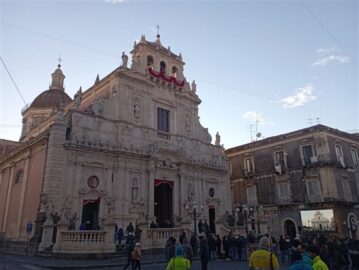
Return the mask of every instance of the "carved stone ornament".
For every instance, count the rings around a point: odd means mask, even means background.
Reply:
[[[87,184],[89,188],[94,189],[98,187],[99,185],[99,179],[95,176],[90,176],[87,181]]]

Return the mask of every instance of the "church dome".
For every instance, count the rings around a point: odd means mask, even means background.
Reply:
[[[43,92],[38,96],[35,99],[30,106],[30,108],[59,108],[61,103],[65,106],[69,104],[73,100],[65,93],[63,83],[65,77],[61,69],[61,65],[59,64],[56,69],[52,74],[52,82],[49,89]]]
[[[64,91],[60,91],[55,89],[50,89],[43,92],[35,98],[33,102],[31,103],[30,108],[37,108],[60,107],[60,104],[63,104],[65,106],[69,104],[72,100]]]

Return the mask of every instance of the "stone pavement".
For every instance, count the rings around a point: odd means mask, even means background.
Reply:
[[[11,255],[0,255],[0,261],[3,260],[10,261],[33,266],[33,269],[55,269],[67,270],[84,269],[93,270],[97,269],[102,270],[107,270],[121,269],[126,263],[126,259],[122,257],[118,258],[103,260],[71,260],[47,258],[33,256]],[[230,262],[225,260],[209,261],[209,270],[215,270],[219,269],[224,270],[241,269],[243,270],[248,269],[248,262]],[[165,269],[165,259],[163,255],[145,255],[141,263],[144,269],[153,270]],[[197,259],[193,264],[192,270],[200,269],[200,263]],[[286,270],[287,266],[281,266],[280,270]],[[2,270],[1,266],[0,270]]]

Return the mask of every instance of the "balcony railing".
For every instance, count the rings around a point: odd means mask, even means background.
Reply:
[[[171,137],[169,133],[158,131],[157,132],[157,136],[162,139],[170,140]]]

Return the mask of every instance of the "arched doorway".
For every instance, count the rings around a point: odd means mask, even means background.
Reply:
[[[296,226],[296,225],[293,220],[289,219],[285,219],[287,220],[284,220],[283,227],[284,235],[286,235],[290,237],[292,239],[296,238],[297,233]]]
[[[83,202],[83,206],[81,224],[81,229],[90,230],[97,230],[99,229],[98,218],[99,214],[100,198],[99,198],[95,200],[84,200]]]
[[[158,222],[159,227],[173,227],[173,222],[172,218],[173,216],[173,205],[172,200],[173,186],[173,182],[171,181],[159,180],[155,180],[154,199],[154,213],[157,219],[157,224]]]

